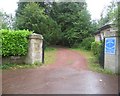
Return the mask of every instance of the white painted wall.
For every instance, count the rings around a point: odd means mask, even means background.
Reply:
[[[95,41],[98,42],[100,41],[100,35],[95,35]]]

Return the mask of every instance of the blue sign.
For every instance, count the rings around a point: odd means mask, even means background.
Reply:
[[[115,54],[116,46],[116,38],[114,37],[110,37],[112,38],[105,38],[105,53],[110,54]]]

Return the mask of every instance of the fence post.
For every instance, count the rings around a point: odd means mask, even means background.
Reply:
[[[42,50],[42,62],[44,65],[44,50],[45,44],[44,46],[45,43],[43,39]]]

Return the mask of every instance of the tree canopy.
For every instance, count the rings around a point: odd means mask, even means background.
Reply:
[[[62,38],[63,43],[62,41],[63,45],[64,43],[70,45],[70,46],[77,42],[81,41],[84,38],[88,36],[88,32],[90,23],[90,17],[88,13],[87,12],[87,11],[83,5],[85,4],[79,3],[74,3],[70,2],[68,3],[53,3],[50,13],[50,15],[53,19],[54,20],[60,25],[61,25],[62,36],[63,40]]]
[[[10,14],[8,14],[2,11],[0,11],[0,29],[12,29],[14,20],[13,16]]]
[[[45,9],[41,7],[40,8],[38,3],[28,3],[22,10],[21,12],[20,10],[18,14],[17,12],[16,19],[16,27],[19,29],[26,29],[36,32],[34,33],[42,34],[45,38],[46,43],[52,43],[54,41],[55,44],[57,42],[57,38],[59,41],[59,37],[60,29],[57,23],[50,18],[45,13]]]
[[[85,38],[92,35],[97,28],[94,27],[96,27],[95,22],[91,22],[91,18],[89,13],[87,9],[87,4],[84,2],[63,2],[55,3],[57,2],[50,3],[44,4],[46,3],[28,2],[19,2],[18,4],[18,8],[16,12],[16,28],[19,29],[28,29],[31,31],[35,31],[33,32],[41,34],[45,37],[45,41],[50,44],[59,44],[70,47],[77,43],[79,43]]]
[[[118,6],[116,1],[112,1],[110,4],[110,5],[103,9],[103,12],[101,14],[101,18],[99,22],[99,25],[102,26],[106,24],[107,23],[111,23],[109,22],[116,24],[117,24],[118,12]]]

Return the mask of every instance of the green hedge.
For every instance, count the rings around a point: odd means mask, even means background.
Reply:
[[[27,30],[16,30],[18,31],[12,30],[4,30],[6,29],[2,30],[4,29],[0,30],[0,34],[2,34],[2,56],[21,56],[26,55],[28,47],[28,39],[27,39],[30,34],[31,34],[33,33]]]
[[[94,37],[90,37],[83,39],[83,40],[80,45],[81,47],[87,50],[91,50],[91,45],[93,41],[94,43]]]
[[[2,56],[2,34],[0,32],[0,56]]]
[[[93,53],[93,54],[99,58],[101,51],[101,43],[99,42],[92,42],[91,46],[91,50]]]

